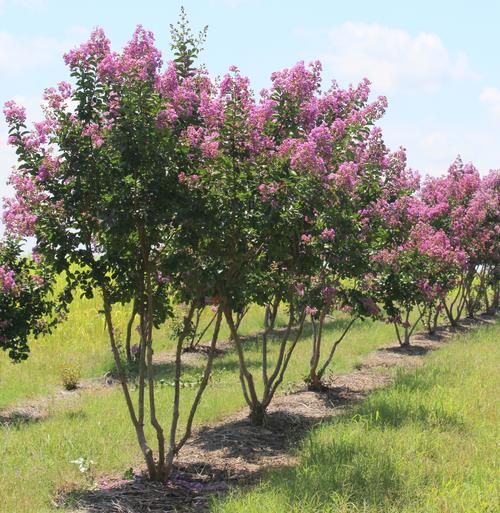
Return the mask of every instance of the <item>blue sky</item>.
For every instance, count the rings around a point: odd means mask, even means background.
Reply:
[[[50,0],[0,0],[0,103],[13,98],[25,104],[32,119],[41,117],[39,105],[43,89],[69,77],[61,58],[65,50],[86,39],[92,28],[102,25],[116,49],[124,45],[139,22],[154,32],[165,59],[169,60],[169,24],[176,21],[180,6],[185,5],[194,30],[209,25],[208,39],[201,59],[213,75],[222,75],[234,63],[251,79],[256,91],[267,85],[271,72],[291,65],[298,60],[320,59],[324,66],[325,85],[334,78],[344,86],[365,76],[372,80],[374,95],[383,94],[389,98],[389,108],[382,124],[387,143],[392,147],[407,147],[409,165],[425,174],[441,174],[459,152],[465,161],[473,161],[482,173],[500,166],[500,64],[498,56],[498,21],[500,17],[500,1],[432,1],[408,2],[379,0],[350,2],[310,0],[306,1],[250,0],[205,0],[123,1],[107,0],[78,2]],[[0,120],[0,197],[9,191],[5,183],[15,157],[6,145],[6,125]]]

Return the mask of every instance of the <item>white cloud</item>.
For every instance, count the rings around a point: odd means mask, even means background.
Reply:
[[[59,38],[44,36],[35,36],[31,37],[22,35],[15,35],[9,32],[4,31],[0,31],[0,75],[9,76],[20,74],[38,68],[42,68],[57,63],[62,65],[62,61],[63,54],[71,48],[85,40],[88,36],[89,30],[80,26],[72,26],[65,30],[63,35]]]
[[[15,36],[7,32],[0,32],[0,72],[3,76],[17,74],[39,67],[44,67],[57,61],[68,48],[67,42],[63,42],[50,37],[38,37],[28,38]]]
[[[471,161],[479,170],[481,174],[485,174],[491,169],[496,169],[500,167],[500,161],[497,149],[496,135],[499,128],[494,124],[486,123],[473,131],[467,126],[451,126],[444,123],[438,123],[434,120],[429,120],[419,123],[403,122],[383,120],[382,124],[384,132],[384,138],[390,147],[394,148],[401,144],[407,149],[408,162],[409,166],[420,171],[422,175],[440,175],[444,173],[455,158],[459,153],[465,162]]]
[[[500,114],[500,90],[494,87],[485,87],[482,92],[480,96],[481,101],[489,106],[493,113]]]
[[[459,53],[453,56],[448,52],[440,38],[435,34],[422,32],[413,35],[402,29],[395,29],[376,24],[360,22],[347,22],[327,31],[328,51],[322,56],[322,60],[331,66],[333,74],[346,80],[356,82],[367,75],[374,84],[375,88],[388,92],[399,90],[433,93],[439,90],[452,80],[469,79],[478,78],[471,69],[464,53]]]

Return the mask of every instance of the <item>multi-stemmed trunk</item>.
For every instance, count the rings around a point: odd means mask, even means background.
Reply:
[[[248,306],[237,312],[236,313],[235,323],[234,321],[236,331],[238,331],[243,320],[250,308],[249,306]],[[230,331],[229,338],[229,342],[233,342],[234,340],[231,332]]]
[[[486,267],[482,266],[478,273],[475,265],[471,265],[468,270],[465,278],[464,287],[464,300],[467,317],[472,319],[479,308],[480,308],[486,282]],[[474,283],[478,280],[477,284]]]
[[[451,326],[456,327],[462,315],[463,310],[465,306],[465,302],[466,280],[464,275],[462,275],[457,288],[451,295],[451,298],[444,295],[441,298],[441,303]]]
[[[497,310],[499,306],[500,292],[500,266],[497,264],[484,264],[484,280],[483,285],[480,291],[485,308],[485,313],[490,314],[494,314]]]
[[[422,308],[418,305],[420,316],[425,327],[429,335],[434,335],[437,329],[440,312],[441,304],[431,303],[433,304],[427,304]]]
[[[276,363],[270,373],[268,362],[268,338],[274,327],[281,298],[277,297],[272,305],[267,305],[265,310],[264,329],[262,336],[262,377],[263,391],[260,396],[257,391],[254,375],[249,370],[242,341],[237,328],[232,309],[227,302],[223,303],[224,314],[238,355],[240,371],[240,380],[244,397],[250,411],[250,421],[252,425],[261,426],[266,423],[267,409],[283,379],[291,357],[301,335],[306,315],[303,311],[299,312],[297,324],[294,330],[295,309],[292,303],[289,308],[289,319],[286,329],[280,336],[279,351]]]
[[[330,349],[327,357],[320,367],[321,354],[324,323],[327,316],[326,310],[320,313],[318,320],[311,316],[312,332],[312,351],[310,363],[309,380],[309,389],[319,391],[324,388],[322,380],[334,356],[336,349],[345,337],[358,317],[353,317],[348,323],[338,339],[334,341]]]
[[[492,274],[492,282],[493,294],[492,307],[494,310],[498,310],[500,305],[500,264],[496,264],[493,269]]]
[[[415,322],[410,323],[410,317],[412,310],[411,308],[405,308],[405,318],[403,322],[400,327],[399,322],[394,322],[395,329],[398,341],[401,347],[409,347],[411,344],[411,337],[414,331],[421,319],[423,314],[422,312],[419,312],[419,316]]]
[[[184,317],[183,328],[177,338],[174,367],[174,391],[171,408],[172,413],[168,433],[158,420],[155,390],[153,355],[153,297],[151,268],[148,264],[140,289],[143,294],[137,301],[140,324],[140,346],[138,356],[138,395],[136,404],[132,397],[124,368],[121,359],[112,316],[112,305],[105,281],[101,286],[107,328],[115,363],[130,417],[147,467],[150,480],[165,481],[172,475],[174,459],[191,434],[194,418],[200,401],[209,381],[222,319],[222,311],[217,314],[209,352],[202,379],[188,413],[186,425],[181,436],[177,436],[181,401],[181,383],[182,365],[181,358],[184,341],[192,329],[192,320],[195,308],[195,302],[190,307]],[[145,423],[146,401],[149,409],[149,420],[156,433],[156,454],[145,434]]]
[[[208,323],[206,323],[205,327],[199,333],[199,329],[202,317],[205,310],[205,306],[196,307],[194,324],[191,334],[189,338],[189,342],[186,350],[191,351],[196,351],[203,338],[206,334],[215,321],[217,317],[218,313],[217,311],[212,315]]]

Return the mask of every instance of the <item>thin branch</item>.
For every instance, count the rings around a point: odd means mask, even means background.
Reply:
[[[212,337],[209,355],[205,369],[203,378],[198,389],[197,393],[190,410],[184,435],[176,446],[175,451],[177,454],[179,451],[189,438],[192,432],[192,426],[195,415],[202,396],[207,386],[210,376],[213,364],[215,354],[216,344],[218,339],[222,317],[222,312],[217,312],[217,318]]]
[[[272,399],[277,389],[282,382],[290,360],[297,343],[300,338],[302,334],[304,323],[307,315],[303,312],[299,320],[299,326],[297,332],[293,341],[291,345],[288,350],[283,363],[281,369],[279,376],[272,387],[271,391],[267,393],[267,397],[265,399],[264,406],[267,407]]]
[[[209,322],[202,331],[193,347],[197,347],[201,341],[203,337],[211,326],[216,318],[218,314],[218,312],[216,312]]]
[[[246,381],[246,386],[250,395],[251,404],[258,404],[259,402],[257,396],[252,374],[248,370],[245,360],[244,353],[241,341],[237,330],[236,330],[231,311],[226,305],[223,306],[224,314],[234,341],[238,356],[241,374],[240,375],[240,381],[242,381],[242,386],[245,379]]]
[[[140,423],[135,410],[128,386],[125,372],[122,365],[118,347],[116,341],[111,312],[111,305],[105,284],[101,284],[101,288],[103,299],[103,306],[111,347],[119,377],[130,417],[135,429],[137,438],[142,452],[144,456],[150,477],[153,478],[156,476],[156,469],[151,448],[147,443],[143,428],[143,424]]]
[[[181,373],[182,364],[181,359],[183,343],[188,334],[191,327],[191,323],[195,308],[195,302],[193,301],[187,314],[184,318],[184,324],[183,329],[178,338],[175,356],[175,365],[174,398],[172,416],[170,430],[169,444],[166,462],[166,467],[167,473],[171,469],[175,453],[177,428],[179,417],[180,391]]]
[[[130,362],[132,361],[131,346],[131,341],[133,324],[135,319],[137,315],[137,298],[134,298],[131,315],[127,324],[126,333],[126,338],[125,342],[127,361]]]
[[[317,374],[318,378],[321,379],[332,360],[335,352],[338,346],[342,341],[349,331],[354,323],[359,317],[353,317],[345,329],[342,334],[333,345],[328,357],[323,365]]]

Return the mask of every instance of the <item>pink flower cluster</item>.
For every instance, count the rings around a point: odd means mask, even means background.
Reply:
[[[391,152],[384,143],[381,129],[374,124],[383,116],[388,103],[384,96],[369,103],[370,83],[366,78],[359,85],[341,89],[335,81],[325,90],[321,89],[321,64],[301,62],[272,74],[270,87],[254,95],[249,80],[233,65],[220,80],[212,80],[205,69],[198,69],[184,77],[173,60],[164,65],[152,33],[139,26],[121,52],[114,52],[102,28],[94,31],[87,42],[64,55],[74,76],[88,71],[103,92],[89,116],[80,116],[78,109],[71,113],[73,89],[66,81],[45,91],[47,118],[25,131],[26,111],[12,102],[5,103],[4,115],[13,129],[8,141],[30,157],[23,171],[15,171],[10,181],[16,192],[14,198],[5,200],[4,221],[9,232],[32,237],[46,202],[54,213],[59,205],[51,205],[51,193],[61,185],[72,186],[73,177],[60,177],[65,168],[57,142],[65,121],[70,120],[77,138],[81,136],[86,148],[101,156],[97,149],[118,135],[129,100],[138,90],[151,97],[150,127],[159,141],[172,137],[184,160],[176,179],[193,194],[215,189],[229,176],[250,176],[245,193],[250,193],[257,208],[279,207],[283,203],[294,221],[290,245],[298,248],[297,255],[318,259],[333,273],[317,286],[317,297],[327,302],[341,293],[325,284],[335,282],[334,272],[343,266],[348,275],[351,256],[355,266],[366,256],[366,273],[413,272],[418,289],[430,298],[445,293],[455,274],[472,264],[498,263],[500,177],[497,170],[482,179],[476,168],[457,159],[443,177],[426,179],[421,188],[419,174],[408,168],[404,148]],[[381,313],[371,296],[377,289],[376,279],[372,276],[362,284],[370,295],[360,300],[365,310],[376,316]],[[307,302],[306,286],[301,282],[294,285],[295,294]],[[316,307],[308,307],[308,313],[316,315]],[[209,182],[216,175],[222,182]],[[273,208],[272,216],[281,209]],[[158,283],[165,283],[159,274]]]
[[[14,271],[10,270],[4,266],[0,265],[0,288],[4,294],[8,294],[15,295],[17,294],[17,287],[15,279],[15,275]]]
[[[64,61],[70,68],[74,69],[78,67],[87,68],[93,63],[95,64],[103,60],[110,52],[110,42],[101,28],[96,28],[91,34],[89,40],[85,43],[70,51],[64,55]]]
[[[41,183],[31,178],[26,172],[17,171],[11,175],[9,182],[14,188],[16,192],[14,198],[4,198],[4,205],[3,220],[6,226],[7,232],[23,236],[33,236],[36,222],[39,217],[35,213],[39,205],[47,199],[47,193],[40,188]]]
[[[452,245],[455,250],[465,255],[468,261],[475,262],[483,261],[493,258],[499,258],[495,243],[498,237],[500,210],[500,200],[499,171],[492,171],[482,179],[477,169],[472,164],[464,164],[458,156],[444,176],[436,178],[428,178],[420,191],[420,197],[427,208],[427,218],[432,225],[443,229],[449,238]]]
[[[24,123],[26,119],[26,110],[22,107],[18,106],[13,100],[11,101],[7,101],[4,106],[3,112],[6,120],[8,124],[15,123]]]

